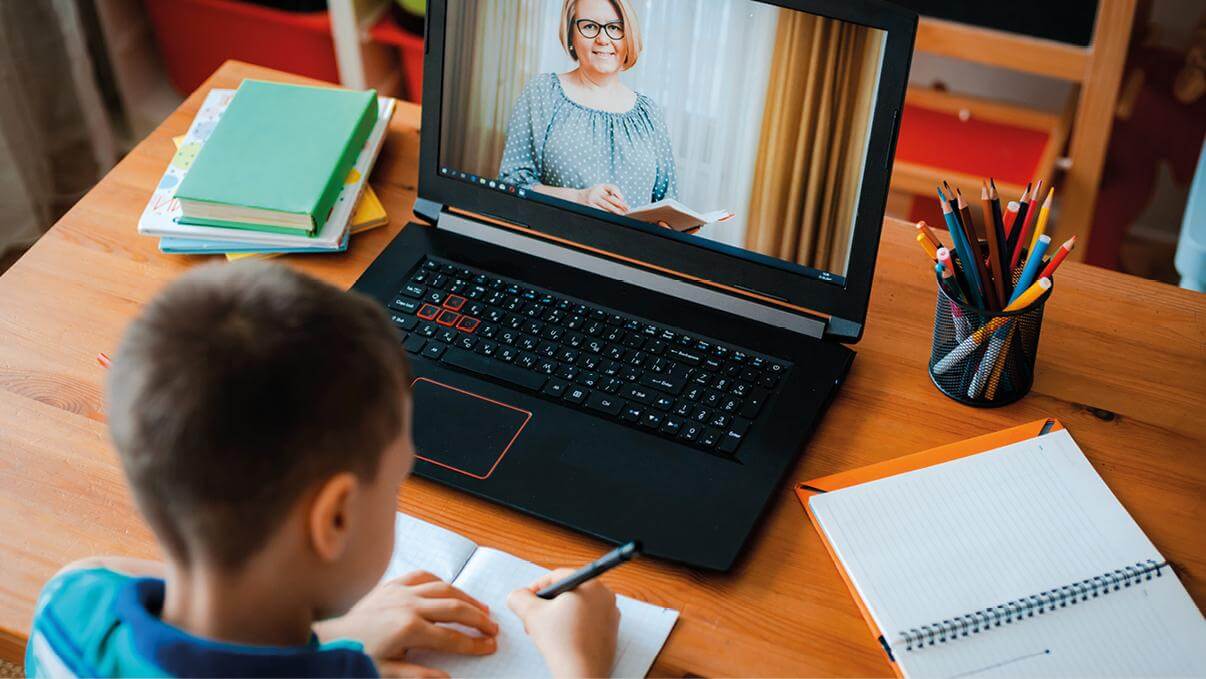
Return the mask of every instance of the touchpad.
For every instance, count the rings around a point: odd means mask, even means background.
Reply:
[[[531,412],[448,385],[420,377],[413,383],[413,437],[418,458],[479,479],[485,479],[495,470],[532,416]]]

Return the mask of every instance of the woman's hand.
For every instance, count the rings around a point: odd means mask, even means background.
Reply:
[[[523,622],[525,630],[544,658],[553,677],[596,677],[609,675],[614,658],[620,617],[615,595],[598,580],[591,580],[550,600],[541,599],[534,593],[545,586],[557,582],[574,571],[568,569],[560,569],[549,573],[527,588],[516,590],[509,595],[507,604]]]
[[[618,187],[613,184],[602,183],[579,190],[579,197],[577,202],[599,209],[622,215],[626,214],[630,209],[623,197]]]
[[[342,617],[315,623],[314,632],[324,641],[342,638],[360,641],[383,675],[441,677],[448,675],[440,671],[405,662],[406,653],[413,649],[425,649],[469,655],[487,655],[496,652],[498,625],[490,618],[487,606],[429,573],[417,571],[379,585]],[[477,630],[482,636],[469,635],[438,623],[455,623]]]

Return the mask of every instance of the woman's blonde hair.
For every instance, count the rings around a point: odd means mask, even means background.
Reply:
[[[638,18],[630,0],[609,0],[619,15],[624,27],[624,36],[622,40],[627,48],[621,70],[627,70],[636,65],[639,56],[643,48],[643,41]],[[573,25],[579,0],[564,0],[559,36],[562,46],[573,61],[579,61],[572,47],[572,39]]]

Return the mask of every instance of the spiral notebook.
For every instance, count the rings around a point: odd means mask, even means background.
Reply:
[[[407,655],[408,661],[442,670],[456,677],[545,677],[549,674],[541,656],[524,632],[523,623],[507,608],[506,599],[511,591],[528,586],[548,572],[540,566],[501,551],[479,546],[464,536],[399,512],[395,524],[395,549],[383,580],[391,579],[415,570],[425,570],[456,586],[489,606],[492,618],[500,625],[498,650],[490,656],[468,656],[415,651]],[[679,612],[623,596],[616,596],[621,618],[612,673],[613,677],[642,677],[647,674],[677,620]]]
[[[797,492],[895,669],[905,677],[1032,676],[1206,676],[1206,621],[1169,565],[1101,479],[1066,430],[1046,424],[1029,425],[895,461],[802,484]]]

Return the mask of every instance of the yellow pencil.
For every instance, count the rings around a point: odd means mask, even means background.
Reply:
[[[916,227],[919,233],[923,233],[932,245],[934,250],[944,247],[942,243],[934,234],[926,222],[924,220],[917,222]]]
[[[937,262],[937,251],[933,245],[923,232],[918,232],[916,235],[916,240],[930,258],[933,261]]]
[[[1054,187],[1051,187],[1045,200],[1041,208],[1038,218],[1027,252],[1032,254],[1040,236],[1044,234],[1053,200]]]

